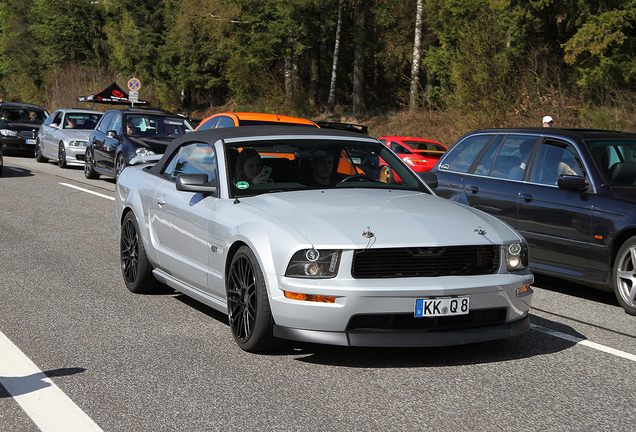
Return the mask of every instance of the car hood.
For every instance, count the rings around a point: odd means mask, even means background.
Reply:
[[[9,122],[4,122],[0,123],[1,128],[9,128],[13,130],[39,130],[42,123],[34,122],[18,122],[13,121]]]
[[[70,140],[79,140],[88,141],[91,134],[92,130],[78,129],[64,129],[63,134],[67,136]]]
[[[500,244],[506,241],[519,241],[522,237],[506,224],[481,211],[441,198],[420,192],[370,189],[332,189],[270,194],[240,199],[245,203],[267,213],[300,233],[312,244],[324,247],[365,247],[371,244],[375,247],[389,247],[487,244],[491,242]],[[374,233],[372,238],[365,237],[365,232]]]
[[[136,148],[146,148],[151,149],[154,153],[159,154],[163,154],[170,143],[173,139],[166,137],[145,137],[129,136],[128,139],[131,144]]]

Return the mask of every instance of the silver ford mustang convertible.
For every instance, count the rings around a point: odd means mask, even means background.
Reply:
[[[121,229],[121,267],[125,285],[134,293],[152,292],[160,282],[227,314],[234,339],[243,351],[258,352],[277,349],[287,340],[350,346],[419,347],[472,343],[517,335],[528,330],[533,277],[527,266],[527,244],[513,228],[480,211],[435,196],[427,184],[387,147],[365,135],[349,132],[291,126],[250,126],[192,132],[172,142],[158,163],[126,167],[119,178],[116,191],[116,213]],[[392,175],[378,180],[388,166]]]

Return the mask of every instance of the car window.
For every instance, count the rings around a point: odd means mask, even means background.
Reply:
[[[53,117],[51,123],[59,126],[62,122],[63,113],[62,112],[58,112],[53,115],[55,116],[51,116],[49,117]],[[48,121],[48,118],[45,122],[46,125]]]
[[[412,154],[412,152],[401,145],[394,143],[393,145],[393,149],[395,153],[402,154]]]
[[[558,176],[562,174],[567,175],[576,175],[580,176],[584,174],[581,161],[576,151],[571,145],[560,142],[548,140],[542,144],[537,155],[531,178],[531,182],[548,185],[556,185]]]
[[[587,142],[595,163],[608,184],[620,186],[631,185],[636,185],[636,141],[628,140],[596,140]]]
[[[197,143],[193,143],[181,147],[174,156],[162,172],[165,177],[173,181],[176,181],[177,176],[181,174],[197,174],[202,173],[208,175],[208,182],[216,182],[217,172],[217,161],[215,149],[211,146],[207,144]]]
[[[99,131],[105,134],[108,130],[108,126],[109,126],[115,113],[113,112],[107,112],[103,117],[98,127]]]
[[[221,116],[217,125],[216,124],[216,128],[220,128],[233,127],[235,126],[233,119],[229,117],[225,116]]]
[[[111,123],[109,127],[108,128],[109,131],[115,131],[118,136],[122,136],[122,115],[119,113],[115,113],[115,114]]]
[[[494,160],[490,174],[493,177],[505,179],[522,179],[528,161],[528,157],[537,137],[526,135],[507,135],[501,144]]]
[[[197,130],[203,130],[214,129],[219,121],[219,117],[213,117],[198,126]]]
[[[475,135],[467,138],[457,144],[447,153],[440,166],[440,169],[461,172],[467,172],[475,160],[484,148],[493,137],[493,135]]]

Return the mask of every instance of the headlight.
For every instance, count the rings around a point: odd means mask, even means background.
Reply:
[[[13,137],[17,137],[18,136],[18,132],[13,130],[6,129],[2,129],[1,131],[0,129],[0,134],[3,136]]]
[[[337,274],[342,250],[326,250],[306,249],[298,251],[294,254],[287,268],[285,275],[289,277],[312,278],[334,278]]]
[[[506,259],[507,271],[517,271],[525,269],[528,267],[528,248],[527,244],[523,243],[513,243],[515,244],[504,245],[504,251]]]
[[[71,140],[69,143],[69,147],[86,147],[88,146],[88,142],[87,141]]]
[[[136,149],[135,154],[139,157],[143,157],[151,155],[155,155],[155,153],[151,150],[144,147]]]

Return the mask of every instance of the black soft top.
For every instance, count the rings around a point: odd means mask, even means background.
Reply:
[[[354,139],[358,141],[362,140],[367,141],[376,141],[375,139],[355,132],[343,131],[331,129],[308,128],[304,128],[296,126],[262,125],[256,126],[245,126],[213,129],[191,132],[181,137],[176,139],[169,144],[163,156],[150,170],[150,172],[159,173],[176,149],[184,143],[195,142],[207,143],[211,145],[220,140],[225,140],[233,138],[242,138],[283,136],[290,137],[297,136],[322,138],[327,137],[346,137]]]

